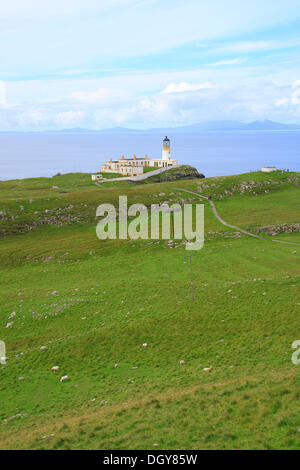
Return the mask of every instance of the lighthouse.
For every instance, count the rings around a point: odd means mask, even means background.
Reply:
[[[170,139],[166,136],[163,141],[162,153],[162,157],[153,158],[149,158],[147,154],[144,158],[140,158],[133,154],[133,158],[125,158],[124,154],[119,160],[116,160],[111,159],[101,166],[101,173],[119,173],[125,176],[134,177],[143,175],[145,167],[149,167],[160,169],[164,169],[178,166],[178,161],[171,158]],[[102,174],[98,175],[94,174],[96,175],[92,175],[92,180],[95,181],[103,179]]]
[[[171,159],[170,142],[169,137],[168,139],[167,135],[163,141],[162,156],[162,160],[169,160]]]

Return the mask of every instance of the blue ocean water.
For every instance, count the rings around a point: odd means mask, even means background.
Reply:
[[[134,154],[138,156],[160,157],[162,141],[164,137],[163,133],[132,133],[108,134],[101,133],[93,134],[0,134],[0,180],[44,176],[51,176],[59,172],[63,173],[72,172],[94,172],[99,171],[100,164],[111,158],[115,159],[120,158],[123,154],[128,157]],[[200,132],[196,134],[186,134],[174,132],[169,134],[171,140],[172,156],[180,162],[192,165],[207,176],[219,176],[254,171],[264,166],[275,166],[286,169],[300,171],[300,131],[294,131]]]

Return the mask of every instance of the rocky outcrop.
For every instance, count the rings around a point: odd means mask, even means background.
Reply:
[[[177,167],[171,168],[163,173],[158,175],[150,176],[147,180],[147,182],[162,182],[179,180],[186,179],[205,178],[204,174],[199,173],[197,169],[191,166],[187,165],[182,165]]]
[[[293,233],[300,232],[300,223],[290,223],[292,224],[272,225],[266,226],[264,227],[260,227],[257,231],[257,233],[264,233],[268,235],[273,236],[277,235],[281,233]]]

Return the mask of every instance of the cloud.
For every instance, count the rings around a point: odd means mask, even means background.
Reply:
[[[300,80],[295,82],[294,81],[293,88],[294,90],[292,94],[291,101],[293,105],[299,105],[300,103]]]
[[[4,109],[8,109],[13,107],[7,100],[7,87],[6,82],[2,81],[0,81],[0,107],[2,107]]]
[[[99,0],[53,0],[49,1],[33,0],[11,0],[2,4],[1,6],[0,17],[6,20],[14,20],[19,17],[23,19],[50,17],[57,17],[75,15],[83,15],[86,11],[101,12],[113,8],[119,8],[122,6],[126,6],[137,3],[137,0],[102,0],[100,3]]]
[[[295,39],[287,41],[274,40],[250,41],[246,41],[236,42],[222,47],[218,49],[219,52],[240,53],[250,53],[255,52],[272,50],[283,49],[296,46],[300,44],[299,39]]]
[[[297,80],[290,85],[284,87],[284,91],[286,96],[275,100],[275,106],[279,108],[283,108],[287,111],[288,110],[295,112],[295,110],[299,110],[300,111],[300,80]]]
[[[96,103],[105,103],[110,102],[117,100],[123,100],[129,96],[129,94],[126,90],[109,88],[101,88],[95,91],[76,91],[71,94],[71,98],[77,101],[91,104]]]
[[[58,113],[55,120],[57,124],[62,125],[68,125],[66,126],[72,125],[79,124],[83,123],[85,115],[83,111],[74,111],[69,111]]]
[[[228,66],[237,65],[241,64],[245,62],[245,59],[241,58],[233,58],[235,59],[231,59],[218,61],[209,65],[213,66],[218,67]]]
[[[0,104],[5,104],[6,102],[6,86],[5,82],[1,81],[0,84]]]
[[[193,124],[201,121],[227,119],[246,121],[258,119],[270,119],[285,122],[300,122],[300,83],[298,70],[293,72],[285,68],[276,74],[269,73],[268,69],[248,66],[246,71],[243,67],[209,67],[183,71],[129,74],[99,78],[79,79],[42,80],[0,83],[0,95],[2,103],[7,101],[7,95],[12,105],[0,105],[0,130],[37,130],[81,127],[99,129],[120,125],[135,128],[171,126]]]
[[[209,119],[234,119],[245,120],[266,118],[287,121],[300,120],[299,52],[295,49],[300,43],[297,22],[300,18],[299,0],[265,0],[246,0],[241,7],[241,0],[181,1],[177,0],[53,0],[12,0],[3,3],[0,13],[1,38],[0,45],[0,75],[5,82],[0,82],[0,130],[8,129],[29,130],[80,126],[98,128],[120,125],[136,127],[158,127],[166,125],[187,124]],[[267,54],[263,52],[278,49],[278,53]]]
[[[286,122],[300,121],[300,106],[296,104],[300,99],[300,87],[294,83],[283,85],[268,81],[264,83],[260,82],[258,84],[222,85],[212,86],[187,92],[157,93],[143,97],[137,97],[129,103],[114,109],[110,109],[110,119],[114,119],[120,124],[138,127],[142,124],[147,127],[159,127],[192,124],[203,121],[224,119],[244,121],[271,119]],[[283,92],[291,93],[291,99],[295,104],[283,109],[278,108],[275,103],[281,96]],[[103,112],[98,109],[98,120]]]
[[[179,82],[181,83],[172,83],[168,84],[164,90],[160,93],[166,94],[173,93],[181,93],[199,91],[199,90],[208,89],[212,88],[213,86],[211,82],[207,82],[198,84],[192,84],[184,82]]]
[[[288,104],[289,103],[289,99],[287,98],[279,98],[281,99],[276,99],[275,102],[275,106],[278,107],[284,106]]]
[[[175,0],[100,0],[54,0],[50,1],[32,0],[12,0],[8,2],[2,2],[0,13],[1,34],[0,51],[1,55],[0,74],[4,79],[27,77],[50,76],[57,70],[64,70],[65,75],[68,70],[111,69],[120,70],[120,65],[128,58],[143,57],[151,67],[151,56],[175,48],[180,48],[189,43],[205,44],[212,40],[222,40],[273,27],[300,19],[299,0],[285,0],[284,5],[281,0],[252,0],[244,1],[241,7],[241,0],[214,0],[208,1],[190,0],[186,3]]]

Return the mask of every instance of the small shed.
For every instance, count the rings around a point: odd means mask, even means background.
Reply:
[[[100,174],[92,174],[92,181],[94,181],[103,180],[103,176]]]
[[[269,173],[279,170],[275,167],[273,166],[271,167],[262,167],[261,171],[265,173]]]

